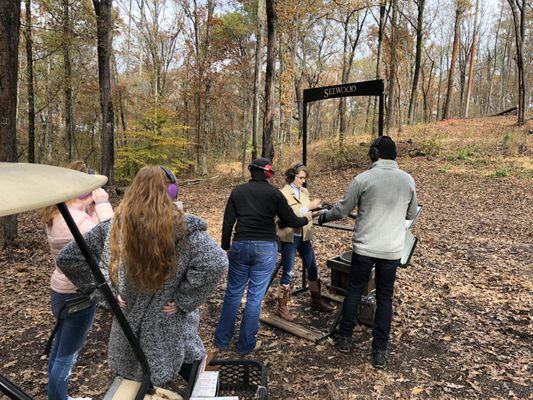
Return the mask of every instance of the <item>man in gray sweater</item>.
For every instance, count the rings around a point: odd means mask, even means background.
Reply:
[[[392,303],[394,284],[397,268],[400,264],[406,231],[405,219],[414,219],[417,209],[417,200],[414,180],[409,174],[399,169],[396,159],[397,152],[395,142],[389,136],[383,136],[376,139],[370,147],[369,155],[373,162],[371,168],[355,177],[351,183],[346,194],[332,209],[321,214],[319,218],[319,224],[343,218],[357,207],[357,213],[353,241],[353,250],[349,280],[349,288],[343,303],[339,331],[339,351],[346,353],[350,352],[352,332],[357,320],[357,314],[363,289],[369,279],[373,267],[375,267],[377,308],[374,321],[372,351],[373,365],[377,368],[382,368],[386,365],[388,343],[392,317]]]

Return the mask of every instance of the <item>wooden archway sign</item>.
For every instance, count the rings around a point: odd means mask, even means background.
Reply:
[[[328,100],[334,98],[360,96],[379,96],[379,108],[378,131],[379,136],[383,136],[384,116],[384,81],[381,79],[367,81],[322,87],[305,89],[303,93],[303,106],[302,159],[303,164],[307,165],[307,116],[308,112],[307,107],[310,102]]]

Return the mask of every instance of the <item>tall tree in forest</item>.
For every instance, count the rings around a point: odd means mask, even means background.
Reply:
[[[33,49],[32,30],[31,7],[31,0],[25,0],[25,20],[26,25],[24,30],[25,34],[26,59],[27,63],[26,67],[28,114],[28,163],[35,163],[35,106],[33,77]]]
[[[504,8],[504,3],[502,2],[496,30],[493,51],[491,56],[489,52],[488,61],[489,61],[488,76],[488,81],[489,85],[486,104],[485,109],[485,114],[487,114],[493,110],[493,105],[495,102],[493,98],[494,75],[496,71],[498,60],[497,54],[499,41],[500,37],[500,33]],[[492,69],[490,66],[490,62],[492,58]]]
[[[479,26],[478,28],[479,5],[479,0],[476,0],[475,7],[475,12],[472,39],[470,52],[469,67],[468,81],[467,86],[465,102],[465,117],[469,117],[470,100],[472,89],[474,77],[474,66],[476,58],[476,52],[478,44],[478,34]]]
[[[527,9],[526,0],[508,0],[512,12],[515,35],[516,55],[516,61],[518,76],[518,118],[517,123],[522,126],[525,122],[525,117],[526,103],[525,99],[526,89],[526,83],[524,65],[524,56],[523,51],[525,36],[526,15]],[[530,3],[528,7],[532,7]]]
[[[166,1],[156,0],[144,1],[140,5],[140,20],[137,25],[141,35],[142,41],[141,47],[146,49],[147,67],[150,77],[155,106],[160,107],[161,101],[165,95],[165,90],[167,83],[168,73],[174,59],[176,48],[178,43],[177,39],[182,30],[182,17],[180,13],[166,7]],[[174,14],[171,19],[165,24],[164,23],[170,13]],[[166,24],[169,28],[165,29]]]
[[[208,72],[211,54],[212,30],[214,12],[216,4],[216,0],[207,0],[206,7],[206,18],[205,29],[202,46],[204,55],[203,56],[203,65],[204,78],[202,83],[203,85],[203,96],[202,123],[201,148],[201,166],[203,175],[207,175],[208,171],[209,134],[209,125],[211,118],[211,106],[210,102],[212,82],[210,74]]]
[[[18,162],[16,143],[16,118],[17,96],[18,58],[18,54],[20,19],[20,1],[8,1],[4,0],[0,2],[0,161],[9,162]],[[0,217],[0,246],[3,246],[13,240],[17,231],[17,216],[13,215],[6,217]]]
[[[276,50],[275,47],[277,42],[276,33],[277,26],[276,4],[277,0],[266,0],[267,30],[267,54],[265,80],[265,107],[263,119],[262,153],[262,157],[266,157],[272,160],[274,156],[274,149],[272,136],[274,131],[274,99],[275,57]]]
[[[252,159],[257,158],[258,152],[258,145],[259,115],[260,85],[262,72],[263,52],[263,27],[265,0],[257,0],[257,17],[255,53],[254,74],[253,93],[252,138]]]
[[[384,31],[386,19],[387,10],[387,6],[388,0],[380,0],[379,12],[378,33],[377,54],[376,59],[375,76],[376,80],[381,78],[381,65],[383,42]],[[368,100],[367,113],[365,125],[365,130],[368,130],[369,124],[372,120],[372,136],[376,135],[376,112],[378,104],[377,97],[375,96],[370,96]],[[371,104],[372,106],[372,118],[370,118]]]
[[[277,129],[277,142],[278,146],[275,150],[279,158],[283,158],[283,151],[284,143],[290,142],[292,134],[292,118],[295,100],[295,92],[294,88],[296,56],[295,39],[297,32],[300,17],[299,14],[300,3],[292,0],[278,0],[276,9],[277,15],[278,59],[279,61],[278,84],[277,84],[279,100],[277,104],[279,111],[279,129]]]
[[[390,50],[391,63],[388,80],[387,106],[385,126],[387,134],[390,134],[394,113],[394,106],[396,102],[396,93],[395,89],[396,85],[397,65],[397,43],[398,29],[397,24],[398,4],[398,0],[391,0],[392,13],[391,22],[391,29]]]
[[[423,20],[425,4],[425,0],[416,0],[418,13],[416,33],[416,46],[415,61],[411,92],[409,103],[408,114],[408,124],[413,124],[414,120],[414,113],[417,95],[417,91],[420,72],[421,66],[421,61],[423,49]]]
[[[207,0],[204,7],[198,4],[197,0],[192,1],[192,11],[188,0],[182,0],[181,3],[185,13],[192,25],[192,40],[194,48],[195,77],[194,84],[195,129],[196,137],[196,168],[205,176],[208,172],[207,158],[209,149],[209,138],[210,106],[209,100],[211,91],[211,77],[209,72],[212,55],[211,56],[212,28],[216,0]]]
[[[73,109],[72,76],[72,71],[70,53],[70,49],[72,34],[70,14],[70,0],[63,0],[62,4],[63,6],[62,24],[63,42],[62,50],[63,56],[64,80],[64,104],[65,132],[64,136],[65,140],[66,157],[68,161],[72,161],[72,152],[74,136]]]
[[[460,29],[462,17],[465,9],[465,0],[456,0],[456,4],[454,24],[454,36],[452,48],[452,54],[449,68],[447,89],[443,109],[442,119],[444,120],[449,118],[450,114],[450,108],[452,93],[453,92],[454,78],[457,60],[459,54],[460,40]]]
[[[341,11],[341,18],[340,22],[343,30],[343,51],[342,60],[341,83],[344,84],[348,83],[349,78],[353,63],[356,48],[359,42],[360,37],[368,12],[367,8],[361,16],[360,7],[354,8],[355,6],[365,7],[361,4],[350,2],[350,6]],[[339,142],[340,149],[342,150],[346,131],[346,98],[342,96],[339,100],[338,110]],[[356,17],[355,32],[352,32],[352,26],[351,21],[353,17]]]
[[[111,48],[112,32],[112,0],[93,0],[97,23],[97,43],[98,63],[100,104],[102,116],[101,135],[101,173],[108,177],[108,184],[114,184],[114,115],[111,92],[111,72],[110,63],[112,47]]]

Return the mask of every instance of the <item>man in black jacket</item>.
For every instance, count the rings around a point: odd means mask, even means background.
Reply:
[[[287,202],[280,190],[270,184],[269,180],[274,174],[270,161],[265,158],[257,158],[248,166],[252,177],[248,182],[235,187],[228,200],[224,215],[221,247],[228,252],[229,266],[226,292],[220,318],[216,328],[214,342],[219,349],[227,349],[233,336],[236,318],[245,288],[248,284],[246,301],[237,344],[237,351],[244,355],[260,348],[261,344],[255,339],[258,331],[261,306],[276,261],[277,251],[275,219],[276,215],[284,225],[295,228],[304,227],[312,218],[310,211],[305,217],[297,217]],[[235,232],[232,243],[231,236],[235,223]]]

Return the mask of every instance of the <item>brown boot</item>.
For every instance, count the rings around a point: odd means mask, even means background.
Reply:
[[[288,321],[292,321],[294,319],[288,309],[288,304],[290,297],[291,289],[289,285],[279,285],[278,290],[277,309],[276,314],[282,318]]]
[[[321,283],[320,279],[315,281],[309,281],[309,286],[311,298],[311,302],[310,303],[311,307],[318,309],[319,311],[330,312],[334,311],[333,307],[323,300],[321,294]]]

